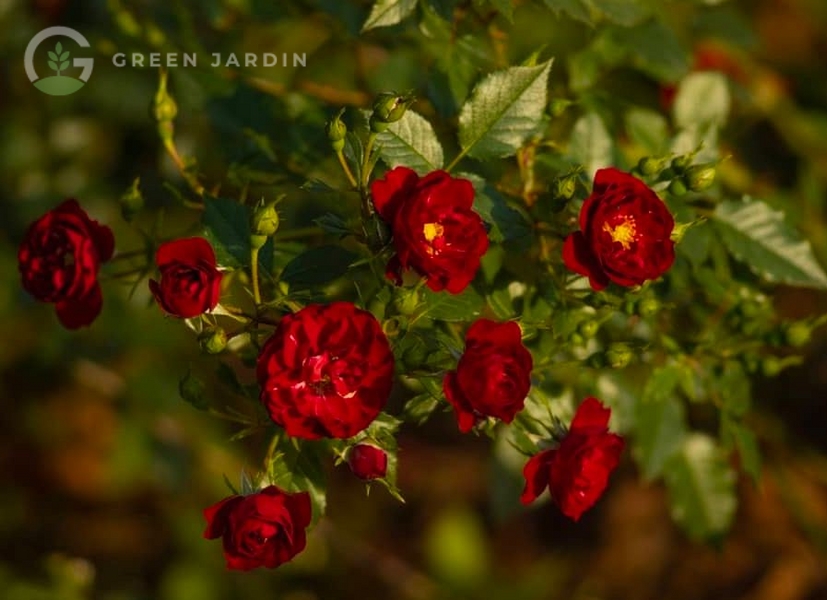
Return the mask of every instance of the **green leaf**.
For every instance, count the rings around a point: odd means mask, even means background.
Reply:
[[[327,213],[312,221],[325,231],[343,237],[354,233],[345,220],[341,217],[333,213]]]
[[[55,51],[58,55],[59,54],[62,52],[63,47],[61,42],[57,42],[55,47]]]
[[[562,11],[568,15],[572,19],[588,24],[592,23],[591,13],[588,7],[582,0],[544,0],[546,6],[558,15]]]
[[[714,390],[719,394],[723,404],[723,409],[732,415],[739,417],[744,416],[749,410],[751,406],[751,389],[749,377],[739,361],[728,361],[723,366],[723,373],[711,382]]]
[[[513,9],[514,9],[512,0],[489,0],[492,7],[493,7],[509,21],[513,21]]]
[[[569,153],[575,161],[584,165],[590,177],[599,169],[613,164],[613,144],[611,136],[601,118],[596,113],[592,112],[579,118],[575,124],[570,139]]]
[[[59,60],[63,61],[67,60],[70,54],[69,51],[65,51],[60,55]]]
[[[745,198],[744,201],[729,201],[721,203],[712,216],[713,223],[730,253],[767,281],[795,286],[827,289],[827,275],[816,260],[809,243],[784,221],[784,213],[774,210],[763,202]]]
[[[362,28],[362,32],[379,27],[384,27],[394,25],[400,22],[413,12],[417,4],[417,0],[377,0],[373,6],[369,16]]]
[[[62,71],[69,67],[69,62],[67,61],[63,62],[62,62],[59,67],[61,71]]]
[[[638,23],[647,17],[651,12],[647,6],[640,0],[583,0],[584,3],[591,6],[606,19],[620,25],[629,27]]]
[[[205,208],[202,221],[206,238],[214,248],[219,266],[233,268],[249,266],[251,258],[250,233],[250,214],[247,207],[234,200],[209,196],[204,197]],[[259,253],[259,262],[264,271],[269,273],[272,268],[272,241],[268,240]]]
[[[60,60],[60,59],[56,53],[52,51],[50,51],[48,52],[48,56],[52,61],[56,61]]]
[[[665,479],[672,501],[671,513],[673,518],[693,540],[708,540],[720,537],[729,529],[736,510],[735,481],[735,474],[728,464],[726,458],[710,436],[695,433],[686,437],[679,453],[669,462],[665,471]]]
[[[648,155],[655,156],[665,153],[668,148],[668,124],[664,116],[655,111],[642,108],[633,108],[625,114],[625,127],[631,139],[645,151]]]
[[[312,523],[316,523],[324,514],[326,506],[326,486],[323,467],[323,442],[302,440],[289,438],[285,435],[280,437],[276,450],[271,456],[267,469],[270,482],[284,490],[292,493],[303,492],[308,492],[311,498],[312,510]]]
[[[661,81],[675,81],[685,75],[689,69],[689,54],[682,45],[676,33],[662,21],[658,19],[646,21],[633,27],[616,30],[612,36],[615,43],[628,52],[632,64],[641,71]]]
[[[677,388],[684,374],[684,368],[677,364],[671,364],[660,367],[654,369],[650,375],[644,387],[642,398],[642,402],[652,404],[666,401],[674,397]]]
[[[490,74],[475,87],[468,102],[463,105],[459,118],[459,140],[463,151],[470,156],[479,159],[502,157],[513,155],[529,136],[538,132],[543,120],[543,115],[548,99],[548,81],[552,60],[533,67],[513,67]]]
[[[451,294],[446,291],[434,292],[429,289],[424,290],[422,294],[423,306],[422,314],[433,319],[448,321],[470,321],[481,313],[485,303],[484,299],[473,287],[469,286],[462,292],[458,294]]]
[[[399,121],[391,124],[385,132],[379,134],[377,138],[380,156],[391,168],[401,165],[411,168],[421,175],[442,168],[444,159],[442,147],[430,123],[415,112],[408,110]]]
[[[483,178],[471,173],[458,173],[456,176],[470,180],[475,189],[474,210],[488,223],[492,225],[489,235],[490,239],[495,242],[519,242],[526,247],[530,245],[533,235],[533,229],[524,215],[514,207],[510,206],[498,190]]]
[[[58,68],[58,66],[56,63],[52,61],[48,61],[48,65],[52,70],[56,71],[60,70]]]
[[[738,453],[742,469],[756,484],[760,482],[762,465],[761,456],[757,438],[754,432],[741,422],[725,416],[721,421],[721,436],[725,447],[729,449],[734,447]]]
[[[686,433],[685,414],[684,408],[679,399],[671,396],[658,403],[637,402],[635,409],[635,427],[636,431],[634,453],[645,480],[651,480],[663,473],[664,466],[680,449]]]
[[[405,403],[402,414],[403,420],[414,424],[420,426],[424,424],[441,404],[440,398],[428,393],[423,393],[412,398]]]
[[[356,254],[335,245],[326,245],[312,248],[298,255],[287,264],[281,274],[280,279],[294,286],[304,287],[327,284],[342,276],[347,272],[350,265],[358,258]]]
[[[730,108],[730,95],[727,81],[724,75],[720,73],[707,71],[691,73],[682,80],[678,88],[673,105],[673,114],[676,126],[680,128],[688,128],[692,126],[721,126],[726,122]]]

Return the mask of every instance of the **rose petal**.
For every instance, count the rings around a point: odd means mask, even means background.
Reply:
[[[588,276],[591,287],[597,292],[603,289],[609,284],[609,279],[590,249],[582,232],[578,231],[571,234],[565,239],[563,247],[563,260],[567,268],[581,275]]]
[[[236,495],[224,499],[202,511],[207,522],[207,526],[202,536],[207,539],[214,539],[223,535],[226,527],[228,514],[244,497]]]
[[[103,299],[101,289],[99,284],[95,283],[88,293],[83,297],[63,300],[56,303],[56,310],[58,318],[63,326],[71,330],[90,325],[97,317],[101,311]]]
[[[593,397],[586,397],[578,408],[570,426],[572,432],[583,429],[606,429],[611,415],[611,409],[605,406],[597,399]]]
[[[549,467],[555,452],[554,448],[539,453],[529,459],[523,470],[523,476],[525,480],[525,486],[520,498],[521,503],[525,505],[529,504],[535,500],[545,490],[549,483]]]
[[[165,267],[175,263],[182,263],[186,265],[195,265],[201,262],[205,263],[214,269],[216,265],[216,257],[213,248],[206,239],[198,237],[179,239],[164,243],[160,245],[156,253],[156,264],[162,271]]]
[[[383,179],[374,180],[371,186],[371,194],[375,208],[384,221],[392,224],[401,199],[408,193],[412,193],[419,179],[415,171],[406,167],[399,166],[387,172]]]

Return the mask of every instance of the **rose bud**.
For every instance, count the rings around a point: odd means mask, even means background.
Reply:
[[[111,258],[114,250],[114,239],[111,229],[89,218],[87,214],[73,198],[61,204],[30,225],[18,250],[18,263],[23,288],[39,301],[55,304],[56,313],[61,324],[69,330],[92,324],[102,309],[102,292],[97,278],[100,266]]]
[[[689,190],[696,192],[700,192],[709,188],[714,181],[716,173],[713,167],[697,165],[689,168],[685,174],[684,179]]]
[[[161,274],[160,281],[150,280],[149,285],[151,291],[161,308],[170,315],[182,318],[189,318],[197,316],[215,308],[219,300],[222,275],[216,266],[216,256],[211,246],[205,239],[196,237],[176,240],[162,244],[158,249],[156,255],[156,263]]]
[[[311,504],[308,492],[290,494],[273,485],[246,496],[231,496],[204,510],[207,527],[203,534],[206,539],[222,538],[223,551],[228,569],[247,571],[259,567],[274,568],[290,560],[304,549],[306,544],[306,530],[311,520]]]
[[[369,120],[370,130],[375,133],[380,133],[386,130],[389,124],[399,121],[404,115],[408,107],[414,102],[415,98],[411,93],[402,95],[393,92],[379,94],[373,106],[373,111]]]
[[[349,303],[340,301],[325,305],[310,305],[281,319],[272,335],[265,343],[257,360],[257,377],[261,391],[260,398],[273,421],[285,429],[288,435],[308,439],[329,438],[349,438],[364,430],[378,415],[388,400],[393,382],[394,360],[389,343],[374,315]]]
[[[331,120],[327,122],[325,128],[328,139],[331,143],[332,149],[336,152],[340,152],[344,149],[345,143],[345,139],[347,132],[346,124],[341,121],[341,117],[345,111],[343,107]]]
[[[143,209],[145,202],[139,187],[140,182],[140,178],[136,178],[128,190],[120,197],[119,201],[121,209],[121,214],[125,221],[129,222]]]
[[[480,260],[488,248],[489,242],[483,220],[472,210],[474,191],[471,181],[451,177],[446,171],[435,171],[421,178],[412,170],[405,167],[396,167],[387,173],[384,179],[373,181],[371,188],[374,205],[381,218],[391,226],[396,254],[387,265],[386,276],[400,286],[402,282],[402,271],[410,269],[425,277],[428,287],[434,291],[446,290],[454,294],[463,291],[473,280],[480,265]]]
[[[358,444],[348,451],[347,459],[348,465],[353,473],[359,478],[365,480],[384,478],[386,474],[388,458],[386,452],[380,448],[367,444]]]
[[[606,489],[610,475],[618,465],[624,446],[624,439],[608,431],[608,423],[611,411],[594,398],[590,397],[585,399],[578,409],[568,431],[556,445],[532,457],[525,466],[523,473],[526,483],[521,499],[522,504],[530,504],[548,487],[552,499],[566,516],[577,522],[583,513],[594,505]]]
[[[604,289],[611,281],[622,286],[634,286],[661,276],[672,266],[675,257],[674,244],[670,237],[674,228],[673,217],[661,199],[639,179],[613,168],[597,170],[592,193],[584,202],[579,215],[580,230],[566,237],[563,248],[563,259],[566,266],[574,272],[588,277],[591,287],[597,291]]]
[[[253,234],[268,237],[274,235],[278,230],[280,222],[279,216],[275,208],[275,202],[271,202],[260,206],[254,211],[252,219],[252,228]]]
[[[226,348],[228,341],[227,333],[222,327],[211,327],[204,330],[198,337],[199,344],[202,350],[208,354],[219,354]]]
[[[530,375],[533,365],[532,356],[522,343],[520,326],[515,322],[498,323],[485,319],[478,319],[469,329],[466,336],[466,348],[458,363],[456,370],[448,372],[443,381],[443,390],[448,401],[455,409],[459,429],[463,432],[469,432],[480,418],[495,417],[509,424],[523,407],[531,385]]]

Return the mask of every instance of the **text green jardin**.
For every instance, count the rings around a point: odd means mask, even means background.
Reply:
[[[251,53],[237,54],[233,53],[227,54],[211,53],[212,60],[208,66],[215,67],[272,67],[279,66],[306,67],[306,53],[283,53],[279,56],[275,53],[267,53],[259,54]],[[117,67],[166,67],[170,68],[183,67],[197,67],[199,60],[198,53],[150,53],[146,54],[138,53],[116,53],[112,58],[113,65]]]

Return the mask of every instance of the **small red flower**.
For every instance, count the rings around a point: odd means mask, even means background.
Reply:
[[[161,308],[170,315],[182,318],[189,318],[197,316],[215,308],[219,300],[222,274],[216,267],[216,257],[212,247],[205,239],[196,237],[166,242],[159,247],[156,254],[156,263],[161,274],[160,282],[149,280],[150,289]]]
[[[590,397],[584,400],[578,409],[568,432],[556,447],[541,452],[530,459],[525,466],[523,473],[526,483],[521,498],[522,504],[528,504],[535,499],[548,487],[552,498],[566,516],[577,522],[583,513],[594,505],[606,489],[611,472],[617,467],[624,447],[624,438],[607,431],[611,411],[594,398]]]
[[[563,259],[566,266],[573,271],[588,277],[593,290],[603,290],[610,281],[623,286],[634,286],[659,277],[671,267],[675,259],[674,244],[670,237],[674,227],[673,217],[661,199],[639,179],[613,168],[597,170],[592,193],[584,202],[579,215],[580,230],[566,237],[563,249]]]
[[[373,181],[371,189],[374,204],[379,214],[391,227],[396,254],[387,265],[387,277],[400,285],[402,271],[412,269],[426,278],[428,287],[434,291],[446,290],[454,294],[459,293],[471,283],[480,265],[480,260],[487,250],[489,242],[483,220],[472,209],[474,194],[473,186],[468,180],[451,177],[446,171],[433,171],[421,179],[412,169],[397,167],[387,173],[384,179]]]
[[[530,375],[533,365],[532,356],[522,343],[520,326],[514,322],[499,323],[486,319],[479,319],[472,324],[466,335],[466,348],[458,363],[457,369],[448,373],[443,381],[443,390],[448,401],[455,408],[459,429],[463,432],[471,431],[478,419],[490,416],[498,418],[509,424],[518,412],[523,409],[525,399],[531,386]]]
[[[388,459],[386,452],[380,448],[369,444],[358,444],[349,451],[347,458],[347,462],[352,472],[360,479],[367,480],[382,478],[386,476]]]
[[[30,225],[21,244],[18,254],[19,269],[24,289],[41,302],[54,303],[58,318],[64,327],[72,329],[90,325],[100,313],[102,306],[102,293],[97,277],[100,265],[110,259],[114,250],[114,239],[111,229],[89,218],[87,214],[74,199],[68,199]]]
[[[261,391],[261,400],[275,423],[283,427],[289,435],[309,439],[324,437],[349,438],[365,429],[378,415],[388,400],[393,382],[394,360],[388,341],[375,317],[347,302],[335,302],[328,305],[310,305],[293,314],[283,317],[261,351],[257,363],[257,376]]]
[[[271,485],[256,493],[245,496],[231,496],[204,510],[207,527],[203,535],[207,539],[222,538],[224,555],[228,569],[247,571],[259,567],[274,568],[290,560],[306,547],[306,529],[311,520],[311,504],[308,492],[291,494]]]

